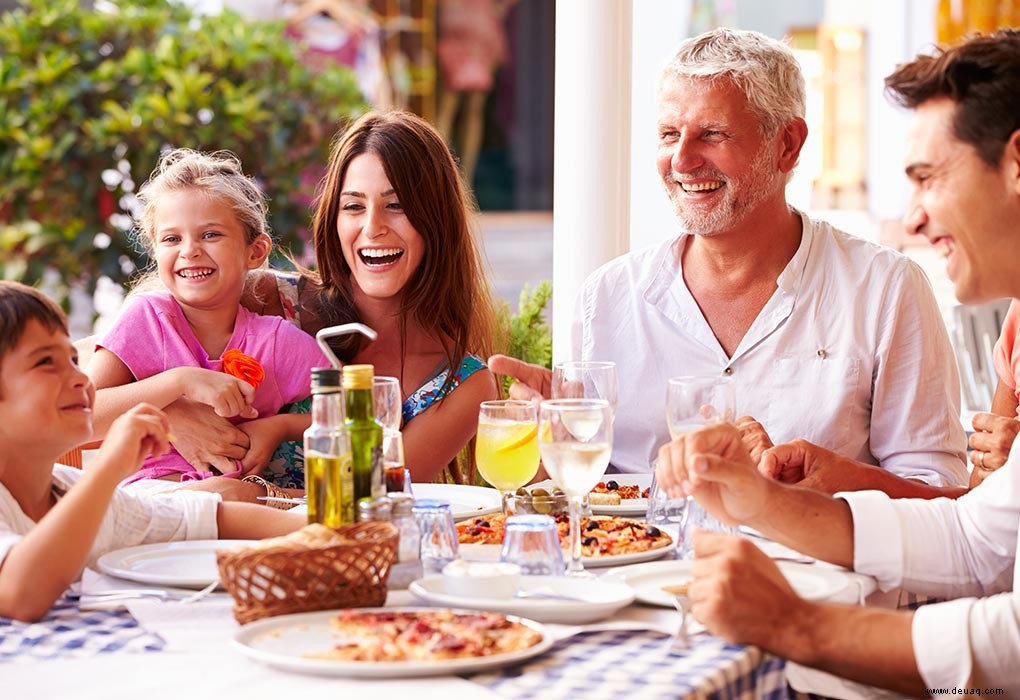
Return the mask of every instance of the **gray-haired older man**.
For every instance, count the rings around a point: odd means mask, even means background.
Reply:
[[[664,416],[665,385],[670,376],[699,374],[732,377],[740,412],[752,415],[738,421],[756,458],[772,443],[804,438],[850,458],[785,477],[828,492],[877,488],[898,496],[960,495],[965,479],[965,438],[959,418],[959,382],[950,345],[928,282],[919,268],[903,256],[844,233],[789,207],[784,189],[806,139],[804,79],[792,52],[782,43],[753,32],[717,29],[684,42],[662,76],[659,91],[657,166],[684,234],[611,261],[589,277],[580,297],[572,350],[573,359],[613,360],[617,364],[620,386],[612,462],[622,472],[647,471],[659,446],[668,441]],[[490,369],[521,380],[514,393],[520,397],[549,384],[548,372],[498,355],[490,360]]]

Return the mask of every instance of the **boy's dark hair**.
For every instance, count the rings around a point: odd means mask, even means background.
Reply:
[[[32,319],[38,321],[51,331],[61,330],[68,335],[67,319],[61,308],[43,293],[32,287],[16,282],[0,280],[0,360],[17,345],[28,324]]]
[[[898,67],[885,81],[887,94],[896,102],[913,110],[930,99],[945,97],[951,99],[956,106],[953,122],[953,131],[956,138],[975,147],[982,160],[992,167],[998,167],[1005,146],[1011,136],[1020,126],[1020,30],[1007,29],[988,35],[976,35],[960,45],[938,51],[933,55],[924,55]]]

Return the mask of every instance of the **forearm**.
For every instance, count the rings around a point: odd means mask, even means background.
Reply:
[[[300,528],[307,523],[307,515],[284,511],[250,503],[232,502],[220,502],[217,514],[219,539],[261,539],[286,534]]]
[[[842,491],[880,490],[893,498],[912,498],[931,499],[945,497],[955,499],[968,492],[968,488],[960,486],[934,486],[915,479],[909,479],[898,476],[883,468],[854,462],[853,468],[846,470],[846,478],[831,484],[833,494]]]
[[[117,386],[113,386],[97,390],[93,410],[94,438],[103,437],[115,419],[140,403],[148,403],[162,409],[169,405],[184,395],[184,390],[177,370],[169,370],[148,378]]]
[[[927,692],[914,655],[911,631],[913,612],[806,602],[790,614],[788,623],[769,639],[758,641],[766,650],[795,662],[864,683],[919,697],[927,697]]]
[[[277,438],[277,442],[292,441],[298,441],[303,439],[303,434],[311,425],[311,414],[278,414],[261,420],[272,426],[272,429]]]
[[[853,568],[854,546],[854,534],[852,514],[846,502],[812,489],[786,485],[776,482],[770,482],[766,508],[760,516],[746,523],[771,539],[816,558],[848,568]]]
[[[78,576],[86,562],[118,481],[116,473],[97,464],[41,519],[36,527],[10,551],[0,567],[0,616],[24,620],[37,620],[47,612],[56,600]]]

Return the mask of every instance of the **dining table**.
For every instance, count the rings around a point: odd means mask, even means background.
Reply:
[[[545,653],[517,664],[468,675],[399,679],[384,676],[368,679],[318,676],[282,670],[243,655],[233,640],[240,627],[233,618],[232,599],[224,591],[193,597],[187,602],[146,598],[91,602],[87,591],[115,590],[125,583],[87,569],[80,584],[62,597],[39,623],[24,623],[0,618],[0,687],[4,698],[72,698],[83,700],[118,698],[309,698],[328,697],[413,698],[516,698],[540,700],[700,698],[781,700],[804,697],[788,684],[785,661],[755,647],[729,643],[696,628],[688,649],[678,650],[673,643],[680,616],[675,610],[635,603],[624,607],[606,619],[583,625],[544,625],[555,642]],[[835,600],[860,604],[876,591],[873,579],[839,569],[847,584]],[[425,606],[407,590],[389,590],[386,606]],[[784,558],[784,551],[772,542],[771,556]],[[819,562],[812,566],[836,568]]]

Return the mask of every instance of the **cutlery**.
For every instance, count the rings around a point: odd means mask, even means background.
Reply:
[[[68,597],[77,600],[88,600],[92,602],[110,602],[142,598],[151,598],[161,600],[184,600],[194,594],[178,593],[161,590],[137,590],[126,589],[94,593],[77,593]]]
[[[587,602],[583,598],[557,593],[550,591],[536,589],[534,590],[519,590],[513,597],[517,599],[541,599],[558,600],[574,602]]]
[[[680,614],[680,625],[672,642],[671,649],[683,651],[690,649],[690,643],[688,627],[689,614],[691,607],[691,603],[690,598],[686,595],[674,595],[673,602],[675,607]]]

